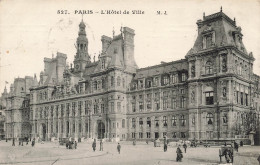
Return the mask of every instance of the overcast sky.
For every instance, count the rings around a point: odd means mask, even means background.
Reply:
[[[248,52],[252,51],[256,59],[254,63],[254,72],[260,75],[260,1],[254,0],[238,0],[208,1],[198,0],[152,1],[109,1],[70,1],[52,1],[48,0],[42,1],[27,1],[2,0],[0,3],[0,92],[4,90],[5,81],[10,82],[7,85],[9,92],[9,87],[16,77],[33,76],[35,72],[39,81],[39,74],[44,68],[43,61],[44,57],[50,57],[58,51],[67,54],[67,62],[72,63],[76,50],[74,45],[76,41],[78,30],[78,26],[82,18],[81,14],[75,14],[75,10],[92,10],[95,14],[88,14],[84,15],[84,21],[86,25],[87,36],[89,41],[89,53],[93,59],[94,53],[98,54],[101,50],[101,42],[100,40],[102,35],[112,36],[113,26],[115,30],[115,34],[119,34],[121,25],[135,29],[135,60],[140,68],[158,64],[162,61],[168,62],[185,58],[186,54],[192,47],[197,36],[197,28],[196,21],[203,18],[203,12],[208,15],[219,12],[221,5],[224,13],[228,15],[231,19],[236,18],[237,25],[242,27],[243,41]],[[123,14],[100,14],[101,10],[119,10],[123,11],[140,10],[144,11],[143,15]],[[63,10],[68,10],[69,14],[57,14],[57,10]],[[166,11],[167,15],[157,15],[157,11]]]

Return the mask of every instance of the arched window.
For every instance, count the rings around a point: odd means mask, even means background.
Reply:
[[[173,116],[172,119],[172,126],[176,126],[177,121],[177,117],[175,116]]]
[[[208,113],[206,117],[207,121],[208,126],[209,125],[212,125],[213,123],[213,114],[212,113]]]
[[[213,72],[213,66],[211,61],[207,61],[205,67],[205,73],[208,74],[212,74]]]
[[[120,86],[121,84],[121,79],[118,75],[117,80],[117,86]]]

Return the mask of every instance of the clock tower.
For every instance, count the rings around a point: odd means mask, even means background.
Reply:
[[[82,20],[79,25],[79,29],[77,41],[75,46],[76,46],[77,51],[74,60],[74,72],[79,72],[83,71],[86,65],[86,64],[90,62],[90,57],[88,53],[88,40],[86,36],[85,26],[86,28],[86,26],[82,18]]]

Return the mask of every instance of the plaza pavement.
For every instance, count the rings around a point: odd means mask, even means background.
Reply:
[[[199,165],[215,165],[219,164],[219,146],[207,148],[202,147],[194,148],[188,148],[187,153],[183,153],[184,158],[182,162],[176,162],[176,146],[168,146],[168,151],[163,153],[163,147],[153,147],[153,143],[147,144],[143,142],[137,142],[137,146],[133,146],[131,142],[120,142],[121,146],[121,154],[118,154],[116,147],[118,143],[104,142],[104,151],[99,151],[99,143],[97,143],[97,148],[96,153],[92,151],[91,143],[84,142],[82,143],[78,143],[78,148],[71,150],[66,149],[65,146],[61,146],[56,143],[46,142],[45,144],[37,143],[35,147],[31,147],[30,142],[29,145],[19,146],[11,147],[11,141],[0,141],[0,164],[8,164],[31,165],[94,165],[101,164],[112,165],[116,164],[136,165],[142,164],[147,165],[190,165],[194,164]],[[238,153],[235,152],[234,165],[258,165],[257,158],[260,153],[260,146],[245,146],[240,148]],[[225,162],[224,157],[223,158],[223,162]],[[183,147],[182,150],[184,152]]]

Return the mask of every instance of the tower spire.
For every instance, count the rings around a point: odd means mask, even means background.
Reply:
[[[222,7],[221,5],[220,12],[222,12]]]

